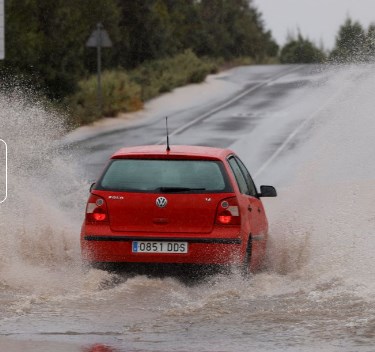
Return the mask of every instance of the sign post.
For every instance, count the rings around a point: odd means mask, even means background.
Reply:
[[[98,109],[100,114],[102,114],[103,106],[102,90],[101,79],[101,68],[102,64],[101,55],[101,48],[108,47],[112,47],[112,43],[106,30],[103,29],[103,25],[101,23],[97,23],[96,28],[91,34],[89,38],[86,43],[86,47],[97,47],[97,68],[98,98]]]

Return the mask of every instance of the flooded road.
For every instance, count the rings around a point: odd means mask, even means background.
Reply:
[[[67,152],[52,147],[64,127],[34,101],[27,103],[23,96],[14,96],[1,100],[0,137],[7,142],[9,149],[9,197],[0,207],[0,351],[127,351],[317,351],[375,351],[375,270],[373,263],[375,249],[373,200],[375,196],[375,163],[373,159],[375,126],[373,93],[375,86],[374,66],[334,68],[302,67],[281,75],[282,69],[274,67],[268,76],[261,67],[261,76],[240,67],[221,79],[250,81],[243,84],[244,89],[264,83],[254,90],[204,118],[201,111],[196,110],[197,123],[173,135],[173,143],[213,144],[215,140],[234,149],[248,165],[258,184],[275,184],[280,197],[264,201],[271,227],[267,269],[245,281],[239,274],[216,275],[194,282],[170,278],[127,277],[123,274],[84,268],[80,261],[78,236],[90,178],[95,172],[95,166],[105,162],[104,156],[121,145],[157,143],[163,135],[163,127],[157,128],[162,112],[146,128],[143,121],[127,130],[84,141]],[[186,124],[186,110],[171,115],[172,133]]]

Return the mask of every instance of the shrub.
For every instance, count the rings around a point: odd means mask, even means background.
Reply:
[[[105,71],[102,75],[102,95],[103,99],[102,114],[99,112],[97,86],[97,79],[96,74],[80,81],[78,92],[65,100],[66,104],[70,107],[71,119],[74,125],[80,125],[92,123],[103,116],[115,116],[120,112],[130,112],[138,110],[143,107],[143,102],[164,93],[172,90],[177,87],[192,83],[199,83],[203,81],[209,73],[217,72],[217,66],[212,62],[198,58],[190,49],[173,57],[168,58],[145,63],[139,67],[129,72],[122,70]]]
[[[326,59],[325,53],[320,49],[313,43],[307,39],[304,39],[300,33],[297,38],[291,38],[285,45],[281,50],[280,59],[280,63],[289,63],[293,64],[300,63],[323,63]]]
[[[135,82],[129,79],[128,74],[122,70],[115,70],[113,71],[104,71],[101,77],[102,87],[102,113],[100,113],[98,103],[97,75],[90,76],[88,79],[81,80],[79,83],[79,89],[77,93],[67,99],[74,125],[81,125],[91,123],[103,116],[115,116],[120,112],[129,112],[141,109],[143,105],[141,98],[141,87]]]
[[[145,63],[141,66],[130,73],[131,77],[142,86],[142,97],[144,101],[152,98],[162,93],[168,92],[177,87],[192,83],[198,83],[203,82],[207,75],[217,70],[217,68],[215,64],[206,60],[198,58],[191,50],[187,50],[173,57],[172,57]]]

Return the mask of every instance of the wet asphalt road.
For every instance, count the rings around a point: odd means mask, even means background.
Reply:
[[[304,120],[310,111],[305,114],[287,114],[288,105],[294,105],[298,99],[308,96],[310,90],[316,89],[316,84],[311,84],[312,80],[326,80],[323,67],[310,65],[290,65],[276,66],[256,66],[234,68],[227,76],[217,79],[223,79],[243,85],[242,90],[220,101],[210,102],[187,110],[175,111],[168,116],[171,144],[183,144],[219,147],[228,147],[243,137],[253,138],[256,145],[252,154],[257,155],[255,159],[251,161],[251,166],[256,169],[284,140],[297,124]],[[82,157],[82,164],[88,178],[92,180],[97,177],[110,155],[121,147],[150,144],[160,144],[165,143],[165,113],[159,112],[150,119],[139,121],[117,131],[107,132],[77,143],[74,146]],[[315,111],[317,105],[313,105],[306,108]]]

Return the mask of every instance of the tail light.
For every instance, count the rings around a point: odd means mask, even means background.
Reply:
[[[87,204],[86,211],[86,222],[93,223],[108,223],[109,219],[106,203],[104,199],[96,195],[92,194],[91,194]]]
[[[233,198],[228,198],[221,201],[218,206],[216,218],[216,224],[223,225],[240,225],[241,223],[241,219],[240,215],[239,206],[236,197],[231,197]]]

